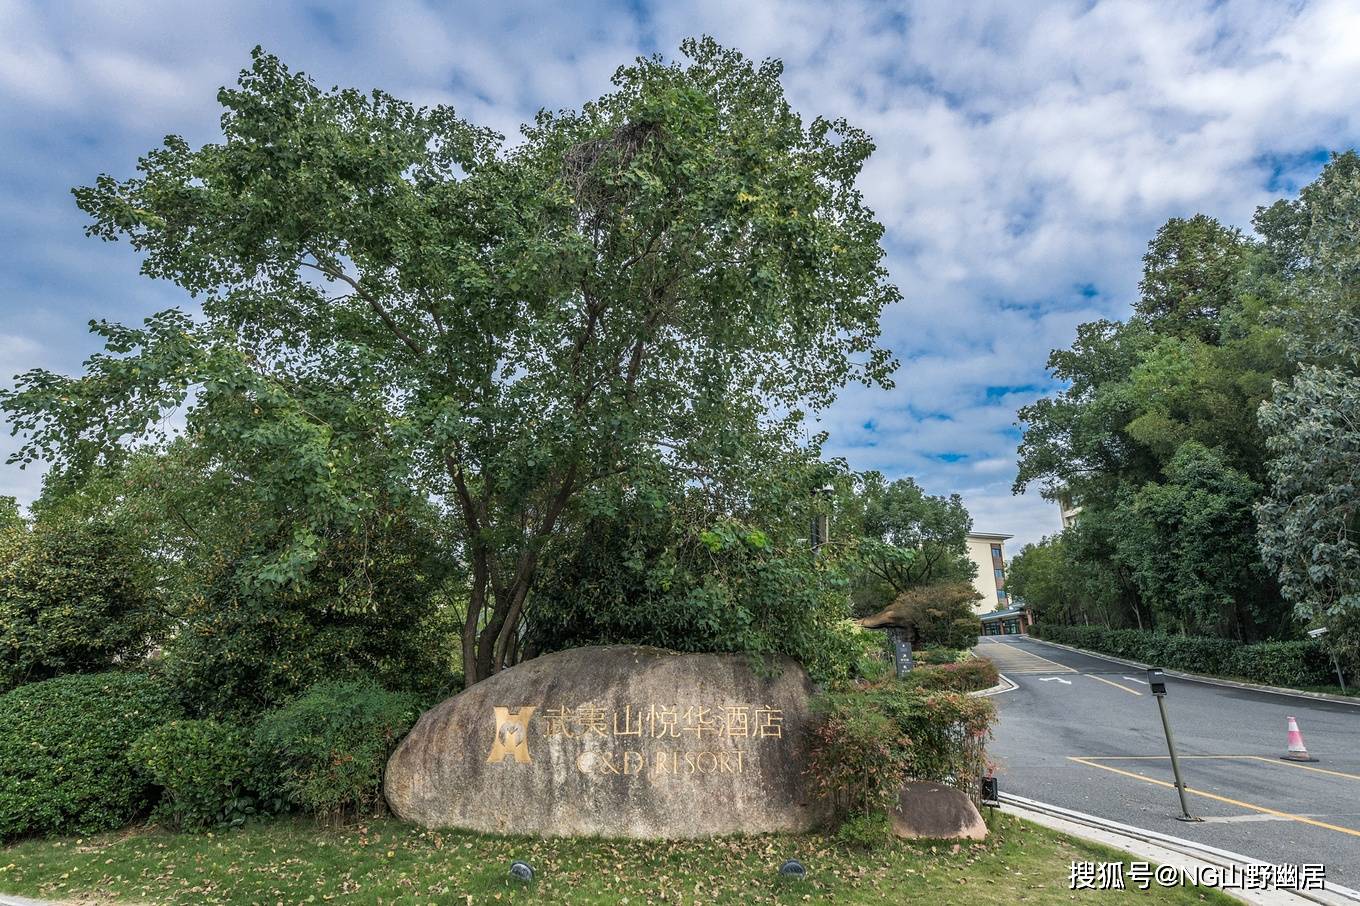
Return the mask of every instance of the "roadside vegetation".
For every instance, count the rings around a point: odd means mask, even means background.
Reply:
[[[1161,634],[1131,629],[1111,630],[1098,627],[1035,624],[1029,631],[1034,637],[1171,669],[1305,691],[1341,693],[1330,651],[1317,640],[1267,642],[1245,645],[1219,638]],[[1348,686],[1346,691],[1354,694],[1360,691]]]
[[[1251,236],[1203,215],[1169,220],[1148,245],[1138,299],[1129,320],[1083,323],[1071,348],[1052,352],[1049,370],[1067,389],[1019,410],[1024,429],[1015,492],[1036,486],[1048,497],[1081,507],[1071,527],[1019,552],[1008,569],[1008,590],[1028,604],[1055,639],[1068,626],[1091,626],[1091,643],[1100,651],[1097,628],[1148,632],[1145,642],[1113,641],[1117,647],[1155,646],[1164,662],[1198,646],[1215,658],[1214,638],[1235,645],[1299,642],[1307,629],[1327,630],[1319,645],[1340,660],[1352,683],[1360,685],[1360,493],[1360,426],[1354,417],[1360,387],[1360,157],[1353,151],[1334,155],[1317,179],[1298,194],[1257,210]],[[1212,671],[1300,684],[1327,683],[1311,644],[1258,650],[1262,664],[1254,669],[1242,654]]]

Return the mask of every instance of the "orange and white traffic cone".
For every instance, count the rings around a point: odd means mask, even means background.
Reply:
[[[1287,719],[1288,735],[1287,740],[1288,752],[1280,757],[1284,760],[1303,762],[1317,762],[1316,758],[1311,757],[1306,749],[1302,736],[1295,718],[1290,715]]]

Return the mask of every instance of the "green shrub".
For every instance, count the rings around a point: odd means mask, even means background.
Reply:
[[[965,661],[936,665],[918,665],[902,680],[909,685],[925,691],[946,691],[967,692],[978,691],[992,687],[999,682],[999,674],[992,661],[982,658],[973,658]]]
[[[149,806],[148,786],[127,754],[132,743],[148,731],[177,716],[177,706],[161,684],[147,675],[129,672],[74,674],[16,688],[0,697],[0,839],[44,833],[87,833],[123,827]]]
[[[961,649],[933,646],[916,649],[913,653],[916,664],[937,665],[955,663],[964,659],[966,651]]]
[[[199,831],[240,824],[255,811],[255,799],[252,792],[248,733],[242,728],[209,720],[180,720],[169,722],[142,735],[131,748],[131,757],[162,791],[156,810],[157,817],[180,830]]]
[[[909,740],[895,721],[881,710],[850,696],[826,696],[819,701],[819,708],[824,718],[814,730],[809,770],[816,790],[829,799],[838,815],[850,818],[882,812],[893,803],[900,788]]]
[[[32,526],[8,518],[0,526],[0,691],[66,674],[110,670],[117,662],[132,662],[144,656],[166,625],[164,604],[148,556],[130,533],[108,520],[82,512],[75,503],[47,509]]]
[[[704,527],[689,515],[688,492],[681,484],[648,482],[620,499],[609,493],[610,506],[596,508],[573,532],[569,543],[550,545],[544,552],[535,589],[535,616],[529,644],[541,652],[598,644],[637,644],[688,652],[740,652],[759,658],[785,654],[799,661],[816,683],[826,684],[846,679],[857,664],[862,632],[848,618],[846,581],[840,569],[827,567],[799,536],[798,541],[770,534],[755,525],[723,518]]]
[[[860,683],[823,693],[814,700],[814,710],[824,718],[814,732],[809,771],[816,789],[831,800],[840,818],[876,814],[893,805],[903,782],[927,779],[952,785],[976,799],[979,794],[979,779],[986,769],[985,743],[996,715],[992,702],[955,692],[930,692],[896,679],[876,683]]]
[[[320,565],[305,584],[281,589],[242,580],[256,560],[245,556],[227,563],[205,581],[202,594],[190,598],[181,612],[182,624],[164,649],[166,673],[192,715],[249,724],[265,711],[282,706],[319,682],[370,678],[384,687],[436,699],[461,682],[454,667],[462,628],[457,606],[442,606],[440,571],[429,573],[407,546],[418,548],[422,542],[400,540],[415,532],[399,520],[374,539],[346,537],[329,542],[324,569]],[[353,575],[367,575],[365,582],[344,584]]]
[[[950,622],[946,631],[936,639],[938,644],[948,648],[966,649],[976,645],[983,629],[979,616],[965,615],[954,619]]]
[[[851,849],[867,851],[874,851],[884,848],[894,840],[890,816],[884,810],[870,814],[861,814],[847,819],[841,824],[836,833],[837,841]]]
[[[1328,685],[1334,677],[1326,650],[1321,643],[1314,641],[1267,642],[1245,645],[1226,639],[1207,637],[1170,635],[1133,629],[1108,629],[1085,626],[1074,627],[1039,624],[1029,630],[1035,637],[1167,668],[1203,674],[1237,677],[1253,682],[1285,686]]]
[[[259,770],[264,793],[273,800],[325,819],[347,813],[372,814],[383,809],[382,777],[387,758],[419,714],[418,700],[411,694],[389,692],[370,682],[320,683],[292,702],[263,716],[252,739],[252,757]]]
[[[987,770],[986,745],[997,713],[990,700],[952,691],[920,692],[908,697],[909,707],[899,714],[899,724],[914,742],[908,751],[904,781],[934,781],[947,784],[967,794],[976,802],[980,796],[980,779]]]

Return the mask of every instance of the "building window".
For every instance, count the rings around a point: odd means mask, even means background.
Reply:
[[[991,545],[992,556],[995,558],[1002,558],[1002,550],[1001,546],[997,544]]]
[[[997,589],[997,596],[1000,603],[1005,603],[1007,597],[1006,593],[1004,589]]]
[[[994,575],[997,580],[1002,580],[1004,577],[1004,571],[999,568],[994,569]]]

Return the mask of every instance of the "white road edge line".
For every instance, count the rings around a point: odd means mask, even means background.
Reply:
[[[1081,837],[1081,825],[1104,834],[1086,838],[1142,855],[1130,842],[1169,851],[1191,859],[1224,867],[1229,865],[1264,864],[1263,860],[1252,858],[1197,842],[1148,830],[1002,792],[999,797],[1002,803],[1029,820],[1040,818],[1054,819],[1068,826],[1057,828]],[[1345,903],[1360,903],[1360,892],[1325,880],[1325,891],[1221,891],[1253,903],[1285,903],[1303,900],[1335,906]],[[1274,894],[1274,897],[1248,897],[1252,893]],[[1112,838],[1124,838],[1124,842]]]
[[[992,687],[968,693],[969,697],[988,697],[1004,693],[1019,688],[1018,684],[1011,680],[1003,674],[998,673],[1000,683]]]

